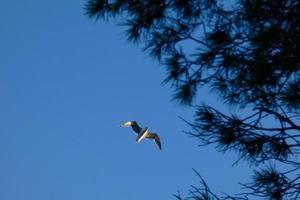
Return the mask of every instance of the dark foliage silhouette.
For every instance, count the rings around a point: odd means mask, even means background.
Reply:
[[[166,76],[165,83],[170,83],[174,91],[174,99],[185,105],[195,104],[199,88],[204,88],[216,93],[222,102],[241,111],[239,115],[223,113],[214,108],[207,105],[196,105],[195,121],[187,122],[192,129],[186,133],[199,140],[200,145],[207,145],[214,144],[218,150],[225,152],[231,150],[238,153],[237,163],[241,160],[245,160],[257,167],[250,182],[242,184],[242,192],[233,196],[227,195],[219,195],[212,192],[199,174],[200,186],[192,188],[188,197],[175,196],[178,200],[187,199],[272,199],[276,200],[285,199],[300,199],[300,164],[299,160],[300,146],[300,16],[300,0],[276,0],[272,1],[238,0],[229,5],[226,1],[209,0],[88,0],[86,6],[86,14],[91,18],[108,20],[118,18],[126,29],[126,36],[129,41],[143,44],[144,50],[166,67]]]

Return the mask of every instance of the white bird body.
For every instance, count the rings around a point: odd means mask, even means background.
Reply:
[[[158,135],[159,134],[149,132],[148,129],[148,127],[146,127],[143,129],[138,125],[136,121],[131,121],[127,122],[120,126],[125,127],[131,127],[133,130],[137,135],[136,142],[139,143],[144,139],[150,139],[154,140],[154,141],[157,145],[160,150],[161,150],[161,144],[160,139]]]

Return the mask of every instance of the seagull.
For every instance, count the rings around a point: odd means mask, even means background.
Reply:
[[[143,129],[140,127],[136,121],[128,121],[121,125],[121,127],[131,127],[136,134],[137,134],[136,143],[140,143],[142,139],[150,139],[154,140],[154,141],[160,150],[161,150],[161,144],[160,139],[158,135],[159,134],[153,133],[148,131],[148,127],[146,127]]]

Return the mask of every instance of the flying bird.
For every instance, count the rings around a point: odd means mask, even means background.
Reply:
[[[131,127],[133,131],[137,134],[136,142],[139,143],[144,139],[150,139],[154,140],[154,141],[160,150],[161,150],[161,144],[160,139],[158,135],[159,134],[153,133],[148,131],[148,127],[146,127],[143,129],[140,127],[136,121],[128,121],[121,125],[123,127]]]

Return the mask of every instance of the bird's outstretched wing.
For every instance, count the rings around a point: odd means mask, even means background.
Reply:
[[[146,136],[145,137],[145,138],[154,140],[154,141],[160,150],[161,150],[162,146],[161,148],[161,142],[159,137],[158,134],[150,132],[148,132]]]
[[[155,135],[154,140],[160,150],[161,150],[162,146],[161,148],[161,144],[159,136],[156,134]]]
[[[132,127],[133,131],[138,134],[142,131],[142,129],[135,120],[134,122],[133,120]]]
[[[131,127],[133,131],[137,134],[139,134],[140,133],[142,129],[138,124],[136,121],[130,121],[126,122],[120,126],[125,127]]]

